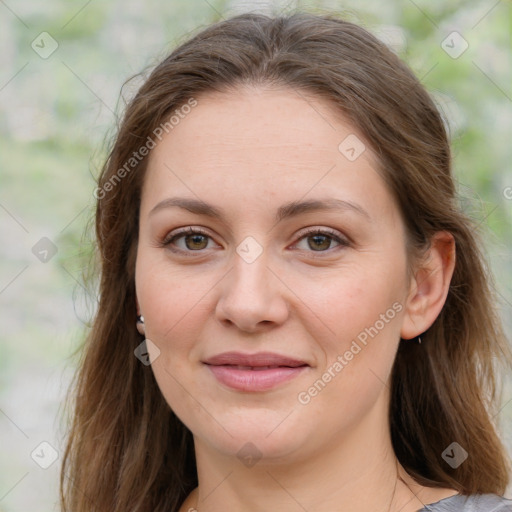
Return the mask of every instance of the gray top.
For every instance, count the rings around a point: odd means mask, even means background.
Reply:
[[[417,512],[512,512],[512,500],[493,494],[476,494],[468,496],[458,494],[442,499],[434,503],[426,505]]]

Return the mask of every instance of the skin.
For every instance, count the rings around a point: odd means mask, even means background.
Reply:
[[[161,351],[151,366],[164,398],[194,436],[199,484],[179,510],[260,512],[265,510],[332,512],[417,511],[427,504],[457,493],[452,489],[423,488],[398,465],[393,452],[387,419],[390,374],[398,345],[424,332],[436,319],[445,301],[454,265],[454,242],[450,234],[438,232],[424,261],[418,263],[414,275],[408,276],[404,225],[395,202],[376,169],[378,164],[368,145],[359,158],[350,162],[337,146],[349,135],[363,136],[322,100],[286,89],[246,87],[227,94],[207,93],[197,97],[198,104],[151,152],[142,192],[136,274],[137,310],[145,317],[145,334]],[[304,373],[270,391],[256,393],[232,390],[220,384],[201,360],[231,350],[249,353],[269,351],[301,359],[311,365]],[[349,349],[353,340],[397,303],[402,307],[308,404],[298,402],[298,393],[306,391]],[[308,212],[275,223],[276,208],[291,200],[339,198],[360,205],[366,215],[351,209]],[[225,210],[222,221],[174,207],[151,210],[164,199],[176,196],[203,200]],[[249,235],[257,241],[263,252],[249,264],[235,250]],[[164,246],[170,235],[187,226],[203,228],[207,238],[182,237]],[[347,244],[303,234],[306,228],[333,229]],[[245,466],[236,454],[250,441],[253,456],[261,457],[253,467]]]

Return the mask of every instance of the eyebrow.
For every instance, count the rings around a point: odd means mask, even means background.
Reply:
[[[276,213],[275,220],[276,223],[288,218],[302,214],[317,211],[353,211],[365,217],[371,221],[371,217],[367,211],[359,205],[350,201],[333,198],[327,198],[325,199],[319,199],[303,201],[292,201],[279,207]],[[224,210],[200,200],[192,198],[176,197],[171,197],[163,200],[153,207],[148,216],[150,216],[161,210],[174,207],[178,207],[187,210],[194,214],[201,215],[217,219],[223,219],[225,216]]]

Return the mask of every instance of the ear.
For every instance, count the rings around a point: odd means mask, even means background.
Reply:
[[[451,233],[443,231],[435,234],[431,240],[431,246],[416,271],[411,281],[400,336],[404,339],[411,339],[426,331],[434,322],[444,306],[455,267],[455,241]]]
[[[140,312],[140,308],[137,296],[136,295],[135,293],[136,310],[137,316],[140,316],[141,314]]]

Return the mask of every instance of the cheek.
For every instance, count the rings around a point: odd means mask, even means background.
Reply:
[[[205,314],[205,305],[208,299],[208,294],[217,281],[209,278],[205,273],[199,274],[196,269],[184,267],[178,270],[170,266],[168,262],[145,259],[143,252],[137,262],[136,282],[139,304],[145,318],[146,330],[146,337],[156,344],[160,352],[158,358],[151,364],[153,372],[164,397],[176,413],[181,417],[182,413],[186,416],[192,412],[201,413],[200,409],[195,411],[197,404],[185,390],[192,391],[191,378],[191,364],[197,362],[194,358],[198,340],[202,338],[202,330],[206,321]]]
[[[327,314],[325,321],[337,335],[328,334],[316,339],[322,347],[325,357],[311,381],[302,388],[296,398],[303,408],[303,414],[310,418],[321,417],[326,436],[335,435],[341,430],[349,430],[360,422],[372,410],[386,388],[386,383],[390,375],[399,341],[401,311],[404,307],[381,281],[371,280],[364,286],[355,285],[350,289],[349,280],[345,282],[347,288],[345,294],[331,294],[332,301],[326,310]]]
[[[194,316],[201,312],[201,300],[206,300],[208,291],[214,285],[209,283],[204,274],[198,275],[198,272],[185,268],[179,269],[173,268],[166,261],[146,259],[142,252],[137,262],[136,281],[138,302],[145,319],[147,336],[152,337],[157,344],[164,346],[173,340],[180,341],[187,338],[186,333],[200,323],[194,321]]]
[[[151,368],[163,396],[168,404],[183,422],[188,425],[188,418],[201,418],[203,413],[197,401],[191,397],[197,395],[190,380],[190,358],[196,342],[200,337],[200,330],[205,321],[201,316],[201,299],[207,292],[208,287],[198,278],[190,278],[181,272],[171,271],[168,265],[156,262],[146,262],[143,257],[138,261],[136,282],[139,304],[145,318],[146,330],[146,337],[156,344],[160,352],[158,356],[151,364]],[[208,417],[203,419],[208,425]]]
[[[374,266],[374,268],[367,267],[364,272],[353,271],[340,277],[326,286],[323,294],[309,294],[311,307],[320,312],[323,325],[330,327],[322,330],[316,339],[322,347],[325,359],[319,367],[320,381],[318,388],[323,389],[323,384],[332,391],[325,393],[325,398],[330,400],[342,397],[343,402],[359,407],[368,399],[372,399],[386,381],[393,364],[400,337],[401,320],[404,308],[403,301],[405,286],[405,278],[399,272]],[[322,307],[318,309],[320,302]]]
[[[320,281],[302,280],[303,289],[298,291],[299,296],[308,297],[305,302],[318,317],[325,328],[322,333],[329,340],[328,345],[341,350],[361,333],[361,338],[364,342],[364,333],[375,326],[381,335],[386,338],[391,331],[398,332],[398,322],[403,305],[403,299],[405,291],[405,279],[399,272],[389,268],[379,268],[377,264],[359,268],[354,266],[337,272],[335,276]],[[296,288],[300,281],[296,280]]]

